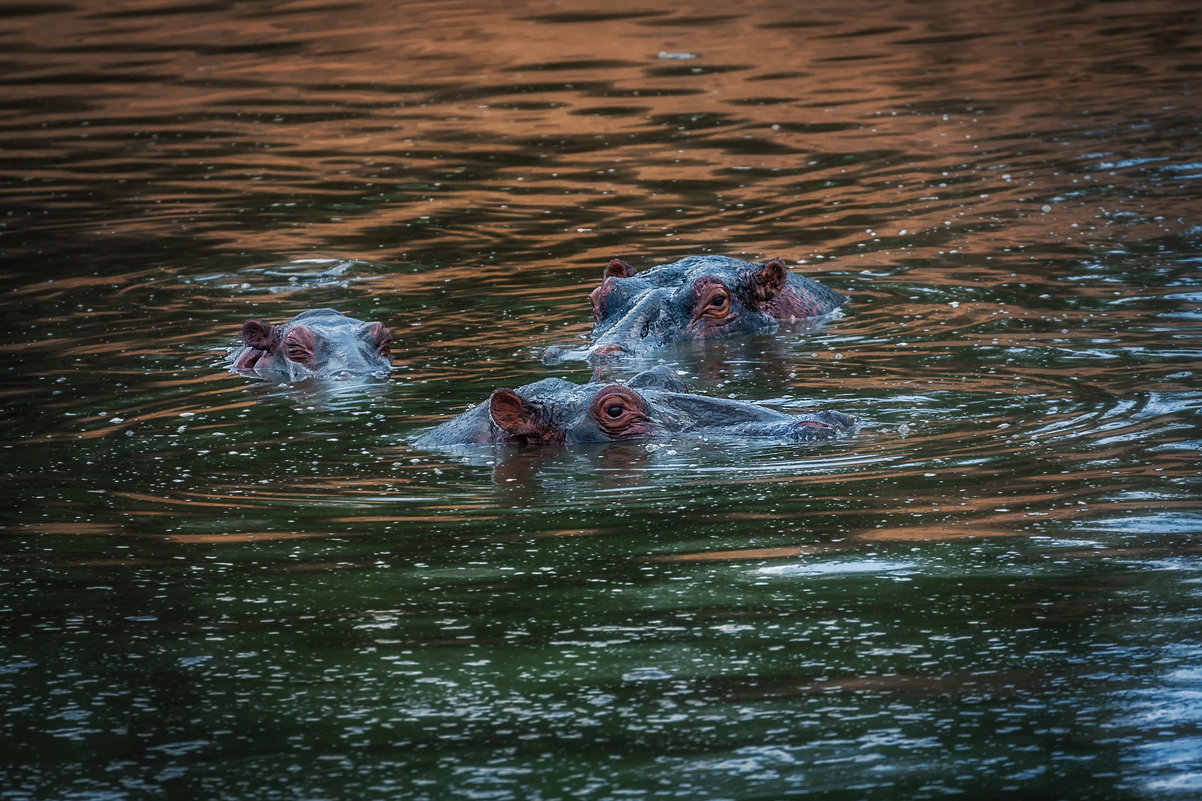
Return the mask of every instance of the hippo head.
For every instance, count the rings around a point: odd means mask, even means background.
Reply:
[[[654,267],[641,273],[621,259],[613,259],[605,269],[602,282],[590,295],[595,321],[589,346],[581,349],[550,348],[543,357],[548,363],[577,357],[598,361],[641,355],[676,340],[699,340],[772,329],[782,322],[827,315],[847,301],[845,297],[790,271],[779,258],[757,264],[723,256],[691,256],[674,263]]]
[[[684,435],[771,438],[787,441],[821,440],[854,428],[854,417],[829,411],[805,415],[789,415],[750,403],[691,394],[673,371],[662,365],[633,377],[627,384],[590,383],[583,386],[554,377],[515,389],[496,389],[487,401],[424,434],[413,443],[420,447],[466,444],[562,445],[579,443],[652,440]]]
[[[250,370],[284,376],[290,381],[308,378],[348,378],[356,376],[387,377],[391,368],[391,332],[380,322],[364,322],[344,315],[332,309],[322,308],[303,312],[286,323],[275,325],[256,319],[249,319],[242,325],[244,345],[230,354],[234,370]]]

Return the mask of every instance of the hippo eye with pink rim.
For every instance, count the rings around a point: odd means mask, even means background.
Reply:
[[[313,360],[316,343],[316,337],[312,331],[302,326],[296,326],[290,330],[284,338],[285,356],[291,361],[306,364]]]
[[[729,290],[721,284],[709,284],[703,287],[698,297],[694,319],[704,318],[721,319],[729,315],[731,307]]]
[[[647,420],[642,399],[636,392],[622,385],[612,385],[598,393],[591,406],[591,415],[610,436],[636,433],[640,423]]]

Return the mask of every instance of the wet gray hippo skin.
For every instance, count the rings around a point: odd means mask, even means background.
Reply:
[[[712,338],[772,329],[782,322],[825,316],[845,304],[847,298],[800,275],[792,273],[780,259],[754,263],[723,256],[690,256],[674,263],[654,267],[640,273],[624,261],[615,259],[606,267],[601,285],[590,294],[595,322],[588,347],[580,349],[552,347],[542,357],[547,363],[580,358],[597,361],[640,355],[676,340]]]
[[[313,378],[387,377],[391,368],[391,333],[382,323],[356,320],[332,309],[322,308],[302,312],[286,323],[275,325],[256,319],[246,320],[242,330],[244,344],[230,354],[233,369],[271,375],[290,380]]]
[[[792,442],[826,439],[855,427],[854,417],[831,411],[794,416],[745,402],[691,394],[677,375],[664,365],[636,375],[626,384],[591,383],[582,385],[551,377],[516,389],[496,389],[488,400],[416,438],[414,446],[425,447],[470,444],[554,445],[660,439],[680,435],[699,435],[750,438],[769,438]]]

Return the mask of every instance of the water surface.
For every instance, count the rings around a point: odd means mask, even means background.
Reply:
[[[0,290],[4,306],[0,646],[0,799],[285,798],[1048,798],[1187,799],[1202,793],[1200,431],[1202,336],[1202,25],[1191,2],[722,4],[260,2],[71,1],[0,6]],[[858,434],[829,445],[679,441],[544,451],[412,449],[412,438],[492,391],[556,375],[584,382],[592,367],[538,361],[547,345],[583,343],[591,324],[586,295],[614,256],[644,267],[696,253],[778,258],[853,299],[836,320],[738,340],[682,345],[604,371],[615,380],[667,363],[697,390],[799,411],[835,407],[864,421]],[[321,305],[393,328],[395,369],[389,382],[280,385],[228,373],[222,361],[247,316],[279,321]]]

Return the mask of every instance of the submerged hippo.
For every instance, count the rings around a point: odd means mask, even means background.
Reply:
[[[754,263],[723,256],[689,256],[674,263],[657,266],[640,273],[621,259],[613,259],[605,269],[602,283],[590,295],[595,322],[589,347],[573,350],[557,347],[549,348],[542,358],[549,363],[577,357],[597,361],[642,354],[676,340],[705,339],[772,329],[782,322],[825,316],[843,305],[848,298],[790,271],[780,259]]]
[[[829,410],[807,415],[790,415],[745,402],[691,394],[678,376],[664,365],[638,374],[626,384],[591,383],[580,385],[552,377],[516,389],[496,389],[487,401],[421,435],[413,444],[420,447],[471,444],[553,445],[654,439],[682,435],[772,438],[791,442],[825,439],[854,428],[854,417]]]
[[[309,378],[348,378],[354,376],[387,377],[391,368],[391,332],[382,323],[359,321],[327,307],[302,312],[286,323],[275,325],[256,319],[249,319],[243,324],[242,335],[245,344],[231,352],[232,368],[281,375],[290,380]]]

